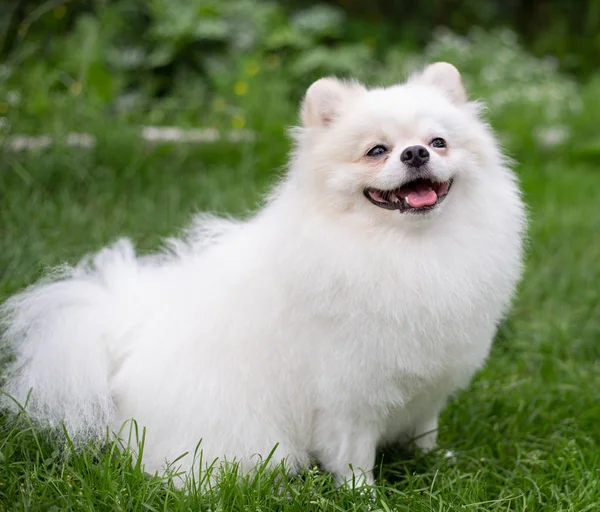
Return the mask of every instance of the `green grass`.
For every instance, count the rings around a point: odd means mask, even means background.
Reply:
[[[387,510],[426,511],[461,510],[600,511],[600,199],[600,173],[592,164],[555,154],[524,161],[518,169],[532,214],[526,275],[509,319],[501,329],[489,362],[468,390],[458,395],[442,415],[438,451],[421,458],[392,450],[382,455],[375,500],[347,489],[334,489],[329,475],[315,470],[292,479],[264,472],[255,481],[237,479],[231,473],[214,492],[180,491],[167,479],[151,478],[115,447],[91,448],[65,457],[54,442],[23,419],[17,424],[0,415],[0,510],[224,510],[300,511],[315,510]],[[175,234],[193,212],[203,209],[241,214],[255,207],[285,161],[288,143],[277,129],[258,142],[235,145],[222,143],[197,147],[149,146],[137,142],[129,130],[101,124],[92,128],[99,136],[99,145],[89,152],[64,148],[19,155],[0,152],[0,292],[2,299],[38,278],[47,266],[74,260],[122,235],[130,235],[144,251],[157,246],[162,236]],[[447,449],[456,453],[453,459],[443,457]]]

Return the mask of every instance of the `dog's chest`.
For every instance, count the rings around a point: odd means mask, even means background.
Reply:
[[[451,268],[447,265],[432,265],[427,274],[423,265],[417,265],[397,271],[381,271],[366,275],[361,279],[341,279],[336,283],[329,283],[333,292],[325,295],[326,299],[314,304],[314,337],[319,340],[315,350],[322,371],[339,384],[338,393],[350,393],[353,397],[372,404],[397,405],[402,406],[417,396],[448,387],[448,394],[470,377],[486,358],[505,302],[499,285],[482,269],[462,270],[458,264]]]

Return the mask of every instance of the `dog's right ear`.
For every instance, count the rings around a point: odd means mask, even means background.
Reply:
[[[457,68],[451,64],[446,62],[437,62],[428,66],[419,74],[412,78],[409,82],[417,82],[436,87],[444,92],[451,101],[458,105],[464,104],[467,100],[467,94],[463,85],[460,74]]]
[[[303,102],[301,110],[301,116],[304,127],[321,127],[329,125],[340,113],[343,108],[344,103],[350,99],[360,94],[366,90],[363,86],[355,82],[344,82],[332,77],[328,77],[319,80],[313,83],[308,89]]]

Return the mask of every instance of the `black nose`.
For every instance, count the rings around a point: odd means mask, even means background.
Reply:
[[[409,166],[414,167],[419,167],[425,164],[429,161],[429,154],[428,150],[424,147],[420,145],[416,145],[405,148],[401,154],[400,158],[402,162]]]

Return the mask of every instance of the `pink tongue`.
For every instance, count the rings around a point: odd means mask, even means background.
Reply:
[[[406,195],[406,200],[412,207],[417,208],[427,206],[431,206],[435,204],[438,198],[437,193],[428,186],[424,184],[419,184],[412,190]]]

